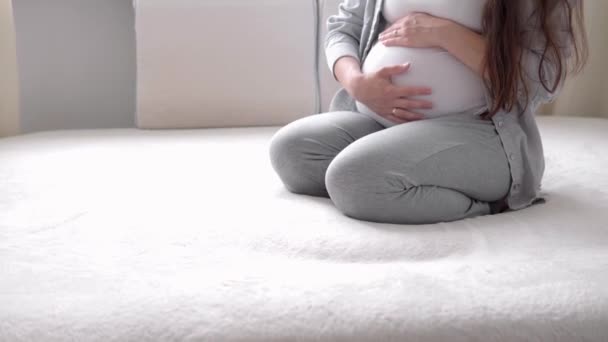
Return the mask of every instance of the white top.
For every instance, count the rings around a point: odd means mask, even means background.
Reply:
[[[474,111],[479,114],[486,110],[483,81],[479,75],[443,49],[435,48],[428,49],[422,48],[387,47],[377,42],[370,51],[363,65],[363,72],[373,72],[387,66],[411,62],[411,69],[404,74],[393,77],[393,83],[399,85],[422,86],[429,86],[433,91],[433,95],[421,97],[433,101],[434,107],[429,110],[414,110],[429,117],[434,117],[469,111]],[[436,16],[450,19],[477,31],[481,31],[483,10],[485,5],[485,0],[384,0],[383,15],[387,21],[391,23],[413,12],[424,12]],[[365,106],[359,103],[357,107],[359,111],[372,115],[387,126],[395,125],[374,113]]]
[[[486,0],[384,0],[383,15],[387,22],[392,23],[412,12],[422,12],[430,14],[437,17],[447,18],[457,22],[479,32],[481,32],[483,11],[485,6]]]

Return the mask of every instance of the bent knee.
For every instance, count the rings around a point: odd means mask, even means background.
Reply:
[[[461,218],[460,213],[465,213],[471,202],[463,194],[436,186],[421,184],[414,181],[415,177],[402,173],[398,175],[392,174],[384,170],[380,159],[359,153],[349,147],[335,158],[329,166],[325,178],[325,183],[329,195],[337,209],[347,216],[360,220],[383,223],[406,224],[429,224],[450,221]],[[408,181],[403,179],[412,179]]]
[[[294,121],[278,130],[271,139],[269,145],[269,154],[271,165],[287,189],[293,193],[320,196],[328,196],[324,184],[324,174],[323,157],[322,152],[318,150],[317,146],[311,145],[310,133],[308,129],[303,129],[298,121]]]
[[[382,208],[382,202],[386,203],[387,189],[384,177],[377,168],[370,168],[370,157],[356,152],[350,145],[344,151],[337,155],[329,165],[325,177],[325,182],[328,194],[334,204],[341,212],[350,217],[363,220],[381,222],[387,222],[391,218],[386,216],[388,208]]]

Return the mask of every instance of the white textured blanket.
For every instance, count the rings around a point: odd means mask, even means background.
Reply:
[[[275,128],[227,129],[158,132],[127,130],[51,132],[0,140],[0,341],[297,341],[608,341],[608,119],[539,118],[548,163],[543,185],[546,202],[524,210],[436,225],[416,226],[386,225],[353,220],[340,214],[328,199],[294,195],[286,191],[270,167],[266,146]]]

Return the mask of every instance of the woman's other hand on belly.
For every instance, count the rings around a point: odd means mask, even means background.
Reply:
[[[360,74],[352,81],[348,90],[351,95],[358,101],[362,103],[377,114],[382,116],[393,122],[400,123],[424,119],[424,115],[416,112],[417,109],[430,109],[434,105],[429,101],[410,98],[422,95],[430,95],[433,91],[427,87],[405,86],[397,86],[392,83],[391,77],[407,72],[410,66],[409,64],[385,67],[376,72],[370,73]]]
[[[488,77],[483,62],[485,54],[487,42],[483,36],[477,32],[451,20],[437,17],[424,13],[411,13],[395,22],[384,30],[378,37],[378,41],[387,47],[396,46],[415,48],[442,48],[468,67],[482,77]]]
[[[386,46],[399,46],[417,48],[425,48],[442,47],[442,43],[443,33],[453,22],[447,19],[437,17],[424,13],[412,13],[403,17],[390,25],[379,35],[378,40]]]

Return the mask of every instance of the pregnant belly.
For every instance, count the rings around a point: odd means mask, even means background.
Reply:
[[[366,73],[377,71],[384,67],[411,62],[410,68],[406,73],[392,77],[393,84],[401,86],[429,86],[434,93],[419,98],[430,100],[433,104],[433,109],[414,109],[413,111],[423,114],[428,118],[452,114],[470,110],[482,110],[485,105],[484,86],[482,78],[446,51],[439,49],[428,49],[397,47],[387,47],[380,43],[376,43],[373,47],[363,63],[362,71]],[[371,110],[361,103],[357,103],[357,108],[360,112],[375,115]]]

